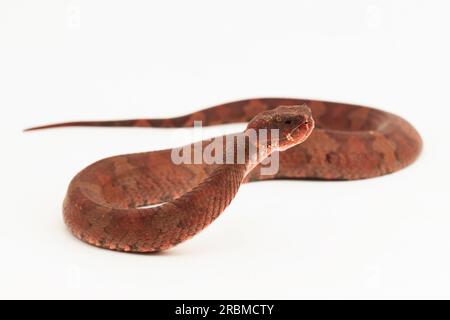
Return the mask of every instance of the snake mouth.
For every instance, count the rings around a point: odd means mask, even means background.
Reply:
[[[287,134],[285,139],[290,142],[295,142],[299,143],[302,142],[308,138],[312,131],[314,127],[314,123],[312,119],[310,119],[297,126],[293,129],[291,131],[289,134]]]

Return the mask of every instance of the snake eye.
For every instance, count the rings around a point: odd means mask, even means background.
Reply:
[[[288,125],[290,125],[292,122],[292,120],[286,120],[284,123]]]

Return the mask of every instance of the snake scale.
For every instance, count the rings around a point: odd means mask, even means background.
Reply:
[[[286,179],[352,180],[379,176],[397,171],[412,163],[418,156],[422,147],[422,141],[417,131],[405,120],[393,114],[364,106],[322,101],[285,98],[261,98],[231,102],[176,118],[86,122],[70,122],[32,128],[27,130],[75,126],[192,127],[195,121],[202,121],[203,126],[248,122],[247,130],[232,137],[246,136],[248,130],[279,129],[279,143],[275,144],[259,136],[255,146],[259,156],[255,163],[245,152],[244,161],[233,163],[221,163],[173,164],[171,149],[110,157],[99,161],[89,166],[76,175],[71,182],[63,206],[64,221],[76,237],[90,244],[107,249],[129,252],[156,252],[168,249],[192,237],[213,222],[225,209],[233,199],[242,183],[259,180]],[[279,171],[268,175],[261,174],[262,161],[276,152],[279,156]],[[237,147],[224,145],[224,155],[235,156]],[[249,151],[252,144],[245,139],[244,149]],[[200,145],[207,145],[208,141],[202,141]]]

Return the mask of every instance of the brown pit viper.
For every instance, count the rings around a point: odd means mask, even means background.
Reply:
[[[221,105],[176,118],[86,122],[72,122],[29,128],[33,130],[57,127],[82,126],[192,127],[195,121],[202,121],[202,125],[207,126],[228,123],[249,122],[245,132],[221,137],[233,143],[219,142],[218,146],[224,149],[222,162],[210,163],[189,163],[173,164],[173,149],[115,156],[101,160],[89,166],[76,175],[70,184],[63,206],[64,221],[77,238],[96,246],[109,249],[130,252],[155,252],[168,249],[192,237],[214,221],[225,209],[233,199],[242,183],[252,181],[272,179],[301,179],[344,180],[361,179],[379,176],[397,171],[412,163],[418,156],[422,147],[422,141],[418,133],[407,121],[396,115],[364,106],[322,101],[284,98],[262,98],[237,101]],[[262,174],[263,161],[276,153],[279,157],[279,171],[269,174]],[[196,146],[207,147],[212,141],[208,140],[190,145],[187,151]],[[242,161],[237,161],[239,147],[244,149]],[[278,140],[272,139],[272,132],[278,132]],[[251,139],[250,131],[255,132],[257,139]],[[237,141],[245,141],[240,147]]]

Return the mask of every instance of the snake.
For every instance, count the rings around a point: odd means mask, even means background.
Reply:
[[[327,101],[291,98],[254,98],[226,103],[174,118],[66,122],[30,128],[25,131],[64,127],[93,126],[116,127],[143,127],[166,128],[192,127],[199,120],[204,127],[232,123],[247,123],[246,129],[240,132],[188,144],[181,149],[168,149],[114,156],[95,162],[77,174],[70,183],[63,204],[64,222],[75,237],[94,246],[124,252],[151,253],[167,250],[193,237],[217,219],[232,201],[242,184],[254,181],[278,179],[298,179],[331,181],[365,179],[393,173],[413,163],[422,151],[422,140],[416,129],[403,118],[394,114],[367,106]],[[211,153],[216,161],[186,161],[174,164],[174,150],[193,150],[198,146],[215,150]],[[278,170],[273,172],[263,172],[269,158],[278,159]],[[209,147],[213,144],[223,149],[220,155],[219,148]]]

